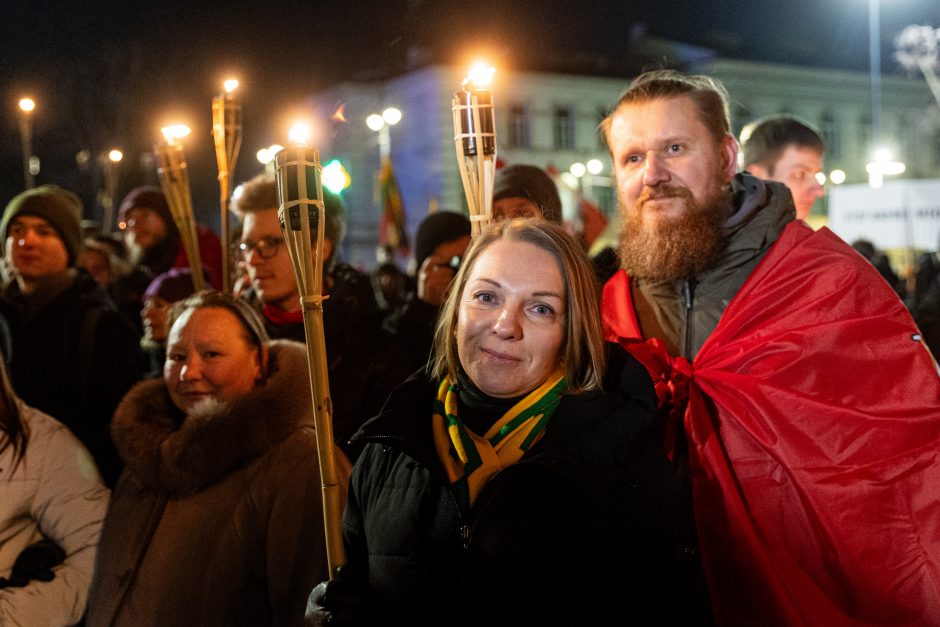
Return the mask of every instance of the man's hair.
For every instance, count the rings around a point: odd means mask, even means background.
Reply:
[[[231,209],[238,217],[242,222],[246,214],[269,209],[278,209],[278,201],[274,174],[264,174],[258,175],[246,182],[238,186],[232,196]],[[323,197],[325,208],[325,230],[324,237],[331,242],[333,250],[332,256],[335,260],[345,234],[345,205],[339,196],[323,189]]]
[[[752,165],[759,165],[766,169],[769,175],[773,175],[774,167],[785,149],[792,145],[799,147],[812,149],[822,155],[825,149],[824,143],[819,133],[808,123],[791,116],[771,116],[754,121],[744,127],[741,133],[741,164],[745,169]]]
[[[611,112],[600,124],[600,128],[609,146],[609,130],[613,116],[622,106],[684,96],[692,100],[698,110],[700,120],[706,127],[716,141],[721,142],[731,131],[727,91],[717,79],[702,75],[686,75],[674,70],[657,70],[645,73],[636,78],[622,95]]]
[[[574,394],[599,389],[604,366],[603,331],[598,304],[600,290],[593,267],[582,247],[566,232],[563,226],[538,218],[524,218],[493,224],[474,238],[462,264],[448,291],[448,295],[441,309],[435,331],[434,349],[430,362],[430,375],[440,379],[448,375],[455,378],[460,367],[456,335],[461,296],[475,264],[481,254],[492,244],[501,240],[530,243],[548,252],[557,262],[565,287],[565,341],[562,351],[561,367],[565,370],[569,393]]]

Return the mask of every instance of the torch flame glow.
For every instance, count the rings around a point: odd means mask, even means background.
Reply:
[[[229,79],[224,81],[223,85],[226,93],[231,93],[239,86],[239,81],[235,79]]]
[[[191,130],[186,124],[176,124],[168,126],[162,128],[161,131],[168,143],[172,143],[176,140],[191,134]]]
[[[495,67],[488,66],[481,62],[476,64],[469,70],[467,78],[464,79],[462,86],[466,86],[470,83],[476,89],[484,88],[490,85],[495,71]]]

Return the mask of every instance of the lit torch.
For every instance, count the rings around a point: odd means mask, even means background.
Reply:
[[[188,258],[194,287],[197,292],[204,289],[203,273],[193,211],[187,165],[182,145],[175,140],[190,134],[190,129],[184,125],[175,125],[162,128],[162,132],[165,138],[165,143],[155,145],[154,152],[158,162],[158,172],[162,188]]]
[[[221,227],[223,281],[222,290],[228,294],[230,290],[231,270],[229,256],[230,248],[229,219],[229,204],[231,192],[231,176],[236,164],[242,137],[242,110],[240,102],[233,92],[238,85],[238,80],[230,79],[224,82],[225,92],[212,99],[213,131],[218,167],[218,178],[220,187]]]
[[[328,566],[331,579],[336,569],[345,562],[341,528],[342,501],[343,495],[337,472],[332,427],[332,406],[329,387],[327,358],[323,326],[323,301],[327,298],[322,292],[325,215],[321,178],[321,168],[318,149],[303,146],[291,146],[278,152],[274,157],[279,221],[296,279],[303,312],[308,361],[308,375],[311,389],[322,492]],[[316,236],[316,246],[312,240],[312,235]]]
[[[492,92],[487,88],[491,81],[494,69],[478,65],[472,69],[453,99],[453,109],[456,153],[462,181],[468,204],[473,235],[479,233],[492,217],[492,204],[497,150]]]

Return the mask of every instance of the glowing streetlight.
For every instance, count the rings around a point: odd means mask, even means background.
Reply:
[[[380,114],[370,114],[366,119],[366,124],[369,129],[379,133],[379,141],[380,157],[383,159],[390,154],[390,136],[389,131],[390,127],[399,123],[402,118],[402,113],[399,109],[392,107],[388,107]]]
[[[574,176],[579,179],[584,176],[587,171],[585,164],[578,162],[571,164],[569,169],[570,173]]]
[[[830,172],[829,176],[829,180],[834,184],[839,185],[845,182],[846,178],[846,174],[842,169],[837,169]]]
[[[339,194],[351,184],[351,177],[340,161],[334,158],[324,166],[322,172],[322,182],[324,187],[334,194]]]
[[[889,150],[885,148],[879,148],[874,151],[873,156],[873,160],[866,165],[866,170],[869,175],[869,184],[871,188],[876,189],[882,187],[886,175],[893,176],[901,174],[906,170],[906,166],[903,162],[895,161]]]
[[[256,154],[256,157],[259,162],[265,166],[265,171],[269,173],[274,173],[274,165],[273,161],[276,154],[284,148],[282,145],[277,144],[273,144],[265,148],[261,148]]]
[[[603,162],[598,159],[590,159],[586,164],[586,168],[588,173],[592,175],[596,175],[600,174],[603,170]]]
[[[123,153],[119,149],[115,148],[109,151],[107,155],[103,155],[99,158],[102,163],[104,171],[105,187],[103,192],[100,197],[103,210],[102,223],[102,229],[103,233],[108,234],[112,232],[112,227],[114,219],[114,202],[117,191],[118,179],[118,165],[123,158]]]
[[[32,116],[37,104],[32,98],[26,97],[19,100],[19,127],[21,139],[25,184],[27,189],[35,187],[34,174],[38,172],[38,159],[35,159],[32,153]],[[35,171],[33,165],[35,160],[36,164]]]

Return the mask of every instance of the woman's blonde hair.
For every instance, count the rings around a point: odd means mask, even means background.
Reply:
[[[475,262],[490,245],[501,240],[529,243],[549,253],[555,258],[564,283],[565,295],[565,330],[562,353],[562,364],[568,384],[567,394],[575,394],[600,388],[604,367],[603,336],[599,305],[599,285],[592,265],[582,247],[559,225],[540,219],[519,219],[493,225],[474,237],[442,307],[435,331],[434,348],[429,365],[431,376],[440,379],[448,375],[455,377],[460,367],[456,335],[461,297]]]

